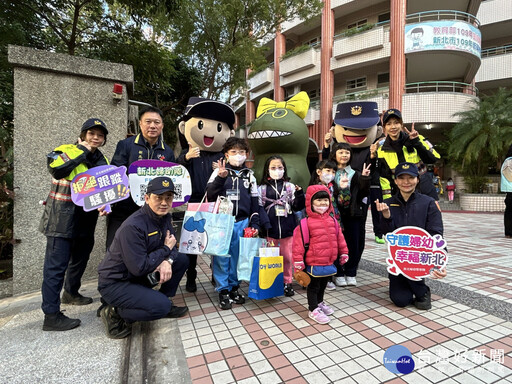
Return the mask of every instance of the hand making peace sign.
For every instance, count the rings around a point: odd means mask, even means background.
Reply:
[[[367,164],[369,165],[367,167],[365,162],[363,165],[362,174],[364,176],[369,176],[370,174],[370,170],[371,164]]]
[[[412,123],[411,130],[412,131],[406,130],[408,129],[404,126],[403,128],[405,132],[409,135],[409,139],[412,140],[418,137],[419,135],[419,133],[415,130],[414,125],[416,123]]]

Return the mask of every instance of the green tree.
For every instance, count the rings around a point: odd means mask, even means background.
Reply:
[[[472,108],[466,111],[455,113],[460,119],[450,132],[449,159],[456,169],[462,173],[472,186],[473,192],[478,192],[480,184],[484,183],[490,167],[498,167],[512,141],[512,90],[501,88],[493,94],[486,95],[472,101]]]
[[[255,68],[265,62],[265,48],[262,43],[273,34],[281,23],[296,18],[307,19],[318,14],[321,8],[320,0],[305,1],[301,0],[197,0],[195,1],[183,1],[171,20],[170,37],[175,43],[176,51],[189,58],[190,64],[197,68],[201,74],[202,82],[201,89],[206,96],[212,98],[225,98],[229,101],[239,88],[245,86],[245,72],[247,68]]]

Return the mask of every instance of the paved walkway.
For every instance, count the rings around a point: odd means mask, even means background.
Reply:
[[[503,215],[493,214],[444,213],[445,231],[450,256],[448,277],[433,286],[433,310],[421,312],[413,307],[398,309],[388,299],[384,262],[386,247],[373,242],[373,236],[369,233],[360,271],[357,278],[358,286],[327,292],[326,301],[337,311],[328,325],[318,325],[307,317],[305,291],[296,285],[296,296],[259,301],[248,300],[245,305],[234,305],[232,310],[222,311],[218,308],[218,297],[209,280],[209,258],[200,259],[199,288],[195,295],[181,290],[175,299],[176,304],[187,303],[191,315],[178,320],[165,319],[151,324],[150,333],[156,328],[179,329],[180,347],[170,347],[159,341],[160,354],[164,351],[169,357],[161,356],[156,365],[164,366],[169,361],[177,361],[178,372],[167,376],[161,375],[152,382],[235,383],[393,383],[512,383],[512,325],[511,321],[512,293],[512,240],[503,238]],[[123,361],[129,340],[116,341],[105,338],[102,324],[95,316],[98,294],[94,291],[95,283],[91,282],[85,286],[84,294],[95,294],[95,304],[83,307],[65,307],[67,313],[82,319],[82,327],[63,333],[41,332],[42,317],[39,294],[0,300],[0,344],[2,348],[0,382],[13,383],[36,382],[66,382],[101,383],[124,382]],[[412,352],[416,367],[411,374],[397,375],[387,370],[382,362],[385,349],[397,344],[404,345]],[[248,291],[245,283],[241,290]]]

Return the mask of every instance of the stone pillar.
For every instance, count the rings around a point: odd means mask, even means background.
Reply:
[[[390,41],[391,45],[390,68],[390,83],[389,108],[402,109],[402,97],[405,86],[405,70],[405,30],[406,8],[406,0],[391,0],[391,8],[390,12],[391,16],[390,25]]]
[[[281,57],[285,54],[286,50],[286,40],[285,36],[280,31],[280,26],[277,30],[276,35],[274,41],[274,101],[284,101],[285,94],[284,90],[280,85],[280,61]]]
[[[97,117],[105,121],[109,132],[107,143],[101,150],[110,160],[118,141],[127,137],[128,95],[133,91],[133,71],[131,66],[100,61],[9,45],[8,60],[14,67],[14,189],[15,193],[14,208],[14,238],[22,241],[14,246],[13,269],[13,294],[39,290],[41,286],[43,263],[47,238],[37,230],[44,207],[38,202],[46,200],[50,189],[51,177],[47,170],[46,155],[59,145],[76,142],[83,122],[88,118]],[[105,241],[106,223],[105,218],[99,218],[96,230],[95,244],[84,279],[97,277],[97,267],[105,252]],[[121,102],[114,102],[112,96],[114,83],[123,84],[123,96]]]
[[[324,135],[331,127],[333,115],[332,116],[333,102],[334,75],[331,69],[331,61],[333,45],[334,31],[334,13],[331,8],[331,0],[324,0],[324,6],[322,11],[321,34],[321,63],[320,86],[320,135]]]

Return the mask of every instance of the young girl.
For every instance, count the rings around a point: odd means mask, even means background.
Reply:
[[[293,251],[294,269],[299,270],[305,270],[311,277],[311,281],[307,288],[307,293],[309,313],[309,317],[318,323],[325,324],[330,321],[329,316],[335,311],[324,302],[324,293],[328,282],[337,269],[333,264],[338,258],[341,265],[348,261],[348,249],[339,224],[331,215],[333,208],[330,193],[325,185],[311,185],[306,192],[306,200],[307,226],[309,234],[309,245],[306,255],[303,239],[303,233],[300,225],[295,228],[293,236]]]
[[[454,194],[456,187],[451,177],[447,180],[446,189],[448,194],[448,198],[450,203],[453,203],[454,199]]]
[[[338,188],[338,195],[336,196],[342,224],[349,251],[349,260],[344,266],[338,265],[335,280],[336,285],[340,286],[344,286],[348,285],[355,286],[358,264],[364,249],[366,212],[367,206],[363,201],[369,195],[370,181],[370,164],[364,164],[362,174],[358,171],[352,169],[350,165],[352,154],[352,148],[346,143],[336,143],[333,147],[330,157],[337,162],[337,169],[335,177],[335,184]]]
[[[266,240],[272,243],[280,248],[280,253],[283,257],[284,277],[285,286],[284,291],[285,296],[294,296],[294,291],[292,284],[292,239],[293,231],[296,226],[296,220],[293,211],[299,211],[305,208],[305,203],[303,190],[299,187],[289,182],[287,175],[286,165],[282,157],[278,155],[274,155],[267,158],[264,168],[264,172],[259,186],[260,204],[265,209],[270,221],[271,227],[267,232]]]
[[[342,224],[337,202],[336,201],[336,197],[339,193],[338,187],[334,180],[337,168],[336,166],[336,162],[327,158],[326,160],[322,160],[317,163],[315,172],[313,173],[310,181],[310,185],[318,184],[323,185],[327,187],[329,191],[333,208],[333,213],[339,224],[342,226]],[[335,284],[329,279],[326,289],[329,290],[335,290],[336,288]]]

